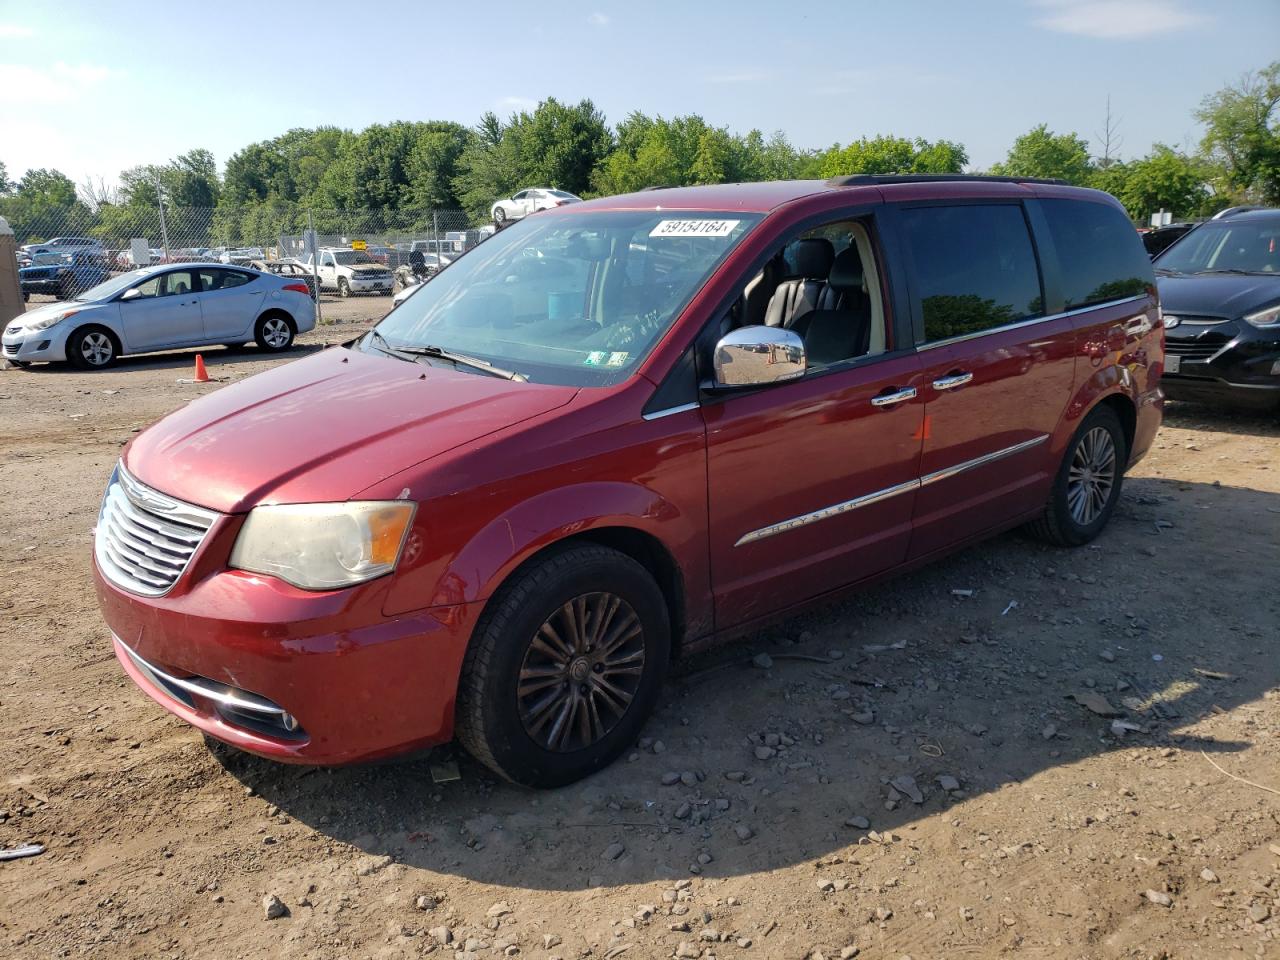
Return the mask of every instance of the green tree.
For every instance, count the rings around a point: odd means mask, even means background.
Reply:
[[[1211,204],[1211,194],[1206,184],[1210,176],[1205,162],[1185,155],[1163,144],[1157,144],[1146,158],[1127,162],[1112,162],[1107,168],[1094,171],[1089,185],[1106,191],[1119,199],[1134,220],[1145,223],[1151,213],[1162,209],[1170,211],[1178,219],[1199,215]]]
[[[2,162],[0,162],[0,194],[4,194],[10,191],[12,185],[8,179],[6,165]]]
[[[1205,155],[1222,166],[1226,185],[1267,204],[1280,204],[1280,110],[1280,60],[1258,72],[1248,74],[1236,85],[1227,87],[1205,98],[1195,115],[1207,128],[1200,147]]]
[[[27,171],[7,195],[0,197],[0,215],[5,217],[21,243],[44,239],[63,234],[84,234],[93,225],[93,215],[78,197],[74,183],[65,175],[56,170],[41,168]]]
[[[932,142],[922,139],[909,139],[883,135],[872,138],[862,138],[843,147],[836,145],[821,153],[816,160],[817,176],[828,177],[857,174],[958,173],[969,160],[964,145],[944,140]]]
[[[1041,124],[1016,139],[1005,161],[992,166],[991,172],[997,175],[1039,178],[1058,178],[1072,184],[1083,185],[1088,181],[1091,171],[1088,143],[1074,132],[1060,135],[1048,130],[1047,125]]]

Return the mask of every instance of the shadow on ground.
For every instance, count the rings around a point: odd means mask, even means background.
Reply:
[[[223,748],[216,750],[225,768],[281,810],[329,837],[415,867],[512,887],[567,890],[702,875],[728,877],[824,857],[855,843],[908,832],[918,820],[964,803],[964,798],[1067,770],[1109,750],[1131,750],[1139,762],[1161,764],[1166,751],[1204,751],[1226,764],[1250,745],[1184,734],[1200,720],[1259,698],[1280,683],[1280,660],[1271,649],[1276,602],[1248,596],[1243,566],[1278,561],[1280,495],[1145,478],[1129,481],[1110,530],[1093,546],[1073,551],[1052,549],[1013,534],[979,545],[917,573],[822,605],[780,627],[676,667],[656,714],[631,755],[574,787],[537,794],[502,783],[463,755],[460,782],[432,783],[433,759],[331,771],[284,767]],[[1112,721],[1066,698],[1073,694],[1101,694],[1136,731],[1114,732]],[[911,776],[923,802],[914,803],[904,788],[892,810],[889,779]],[[772,669],[752,668],[749,657],[763,650],[773,655]],[[661,783],[666,772],[693,774],[693,785]],[[962,791],[945,792],[937,777],[956,777]],[[757,760],[756,745],[776,745],[774,756]],[[870,820],[870,830],[846,823],[857,816]],[[1037,789],[1053,804],[1052,786]]]

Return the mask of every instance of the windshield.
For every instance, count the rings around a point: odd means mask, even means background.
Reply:
[[[677,213],[651,210],[588,212],[529,218],[505,229],[456,260],[395,309],[376,328],[386,343],[396,347],[434,346],[480,358],[534,381],[577,386],[597,386],[620,382],[636,367],[726,256],[761,217],[742,213]],[[378,338],[365,337],[362,348],[376,351]]]
[[[67,254],[47,252],[45,253],[37,253],[32,260],[33,265],[40,265],[44,266],[62,264],[71,262],[71,257]]]
[[[377,262],[365,252],[351,251],[338,251],[333,254],[335,259],[336,263],[343,265],[373,264]]]
[[[1280,218],[1263,220],[1209,222],[1193,230],[1157,258],[1154,262],[1156,269],[1184,274],[1214,272],[1272,274],[1280,275]]]
[[[78,301],[93,301],[106,299],[124,290],[151,275],[152,271],[146,270],[135,270],[112,278],[77,295],[74,299]]]

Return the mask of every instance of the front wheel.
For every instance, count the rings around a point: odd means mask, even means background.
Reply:
[[[282,316],[276,315],[269,315],[259,318],[255,327],[255,339],[260,348],[273,352],[281,352],[287,350],[292,344],[294,337],[294,330],[292,324]]]
[[[111,335],[101,328],[89,327],[77,331],[68,338],[67,347],[67,356],[73,365],[81,369],[102,369],[111,365],[116,358],[117,352],[115,343]]]
[[[351,296],[351,291],[349,283],[345,277],[339,278],[337,283],[339,295],[344,298],[347,298]]]
[[[500,206],[493,209],[493,218],[496,229],[501,229],[505,224],[507,217],[504,209]]]
[[[606,547],[583,544],[555,551],[516,574],[489,602],[466,654],[458,693],[456,717],[458,739],[473,756],[504,778],[529,787],[554,787],[573,782],[607,765],[632,744],[656,702],[670,653],[670,621],[664,597],[650,573],[632,558]]]
[[[1102,405],[1095,408],[1083,421],[1073,437],[1055,479],[1050,499],[1043,516],[1029,524],[1030,531],[1040,539],[1061,546],[1080,546],[1095,539],[1105,527],[1119,499],[1128,452],[1125,436],[1119,417],[1110,406]]]

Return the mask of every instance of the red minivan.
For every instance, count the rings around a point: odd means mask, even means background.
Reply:
[[[981,177],[859,177],[656,190],[576,204],[513,224],[448,266],[361,338],[216,391],[134,437],[109,481],[94,539],[96,589],[123,669],[158,703],[217,739],[267,758],[324,765],[369,760],[457,739],[482,763],[522,785],[561,785],[596,770],[632,745],[653,706],[670,659],[847,587],[905,569],[1022,523],[1054,544],[1080,545],[1098,536],[1116,505],[1125,470],[1147,451],[1162,417],[1163,334],[1151,265],[1122,207],[1107,194],[1052,182]]]

